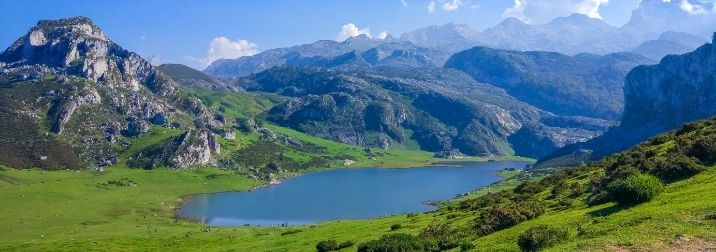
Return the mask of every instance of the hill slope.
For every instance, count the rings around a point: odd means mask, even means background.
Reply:
[[[659,133],[673,129],[686,122],[709,117],[716,114],[716,73],[716,47],[712,43],[703,45],[693,52],[681,55],[671,55],[666,57],[657,65],[636,67],[627,75],[624,89],[625,99],[625,108],[621,125],[610,130],[602,136],[586,142],[566,147],[545,158],[547,160],[570,154],[581,149],[593,151],[591,159],[597,159],[609,154],[624,150],[639,142]]]
[[[321,68],[276,68],[239,80],[240,85],[247,90],[277,93],[291,98],[268,110],[267,119],[278,124],[317,136],[355,145],[388,148],[393,145],[416,141],[422,150],[437,152],[442,156],[465,154],[486,156],[499,155],[519,155],[537,157],[558,146],[592,138],[611,125],[609,121],[578,117],[560,117],[540,110],[516,100],[493,86],[476,82],[468,76],[455,70],[432,68],[381,68],[374,71],[329,69]]]
[[[478,251],[524,251],[547,250],[562,251],[587,250],[673,250],[696,251],[716,246],[716,203],[711,200],[716,184],[716,117],[706,121],[690,123],[679,130],[655,137],[625,152],[608,157],[592,165],[558,171],[537,181],[531,180],[518,185],[514,189],[485,194],[446,204],[433,216],[431,223],[417,235],[405,234],[398,239],[391,235],[360,245],[363,249],[388,247],[405,249],[415,247],[427,250],[442,251],[458,247]]]
[[[623,105],[623,79],[630,70],[637,65],[653,63],[654,62],[637,54],[622,53],[603,56],[584,54],[569,56],[557,53],[532,51],[524,52],[498,50],[483,47],[477,47],[455,54],[446,62],[445,67],[457,69],[466,72],[478,81],[492,84],[504,89],[512,96],[537,107],[561,115],[577,115],[597,118],[612,119],[619,118]]]
[[[198,88],[211,90],[238,91],[235,86],[231,85],[226,81],[211,77],[204,73],[187,66],[179,64],[165,64],[155,67],[160,71],[167,75],[173,80],[183,86],[195,87]]]

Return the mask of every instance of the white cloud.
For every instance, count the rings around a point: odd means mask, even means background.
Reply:
[[[708,14],[714,11],[713,9],[709,10],[704,4],[700,4],[700,3],[693,4],[686,0],[681,0],[681,2],[679,5],[680,9],[692,15],[697,15]]]
[[[351,23],[347,23],[341,27],[341,31],[337,34],[335,40],[338,41],[344,41],[349,38],[361,35],[367,35],[368,37],[372,37],[370,33],[370,28],[365,28],[361,29],[356,26],[355,24]]]
[[[479,9],[481,6],[478,4],[473,4],[475,5],[471,5],[470,8],[473,9]]]
[[[219,59],[234,59],[245,56],[251,56],[260,52],[257,44],[241,39],[233,41],[225,37],[215,37],[209,44],[209,48],[206,53],[206,56],[202,58],[198,58],[189,56],[184,56],[187,58],[200,63],[204,67]]]
[[[405,0],[400,0],[400,4],[401,2],[402,6],[407,7],[408,6],[408,2]]]
[[[433,13],[435,10],[436,3],[434,1],[430,1],[427,6],[427,9],[429,13]]]
[[[151,65],[156,66],[158,66],[167,63],[167,61],[162,58],[158,56],[152,55],[154,56],[149,57],[149,59],[148,60]]]
[[[511,7],[507,9],[502,13],[503,17],[511,17],[516,18],[524,22],[528,23],[531,21],[525,16],[524,12],[526,8],[526,4],[525,0],[514,0],[514,2],[513,7]]]
[[[503,17],[513,17],[528,23],[546,23],[557,17],[570,15],[574,13],[583,14],[592,18],[601,19],[600,10],[601,7],[608,5],[609,0],[514,0],[513,6],[509,8],[503,13]]]
[[[379,39],[383,40],[387,38],[389,34],[388,35],[387,31],[382,31],[382,33],[381,31],[377,37]]]
[[[458,10],[461,5],[462,5],[462,1],[460,0],[449,0],[442,5],[442,9],[445,11],[454,11]]]

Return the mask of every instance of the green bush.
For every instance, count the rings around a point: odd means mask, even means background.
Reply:
[[[697,158],[707,165],[711,165],[716,163],[716,140],[714,134],[706,135],[705,134],[698,137],[690,146],[690,147],[687,153]]]
[[[281,233],[282,236],[294,234],[302,232],[302,230],[298,229],[291,229],[293,230],[288,230]]]
[[[339,249],[342,249],[350,247],[354,245],[354,242],[352,240],[348,240],[348,241],[343,242],[339,244]]]
[[[339,247],[338,243],[334,240],[323,240],[325,241],[320,241],[316,246],[316,250],[319,252],[323,252],[334,251],[339,249]]]
[[[424,243],[417,237],[413,235],[402,233],[398,233],[396,234],[391,234],[385,235],[379,239],[366,242],[359,245],[357,251],[360,252],[391,252],[395,251],[406,252],[411,252],[424,251]]]
[[[666,181],[674,181],[687,178],[693,176],[702,171],[706,169],[705,168],[698,159],[681,155],[677,156],[677,157],[666,160],[667,159],[657,162],[656,161],[656,166],[649,172]]]
[[[645,202],[650,200],[663,191],[664,185],[657,177],[645,174],[631,176],[625,179],[620,179],[612,182],[608,185],[607,189],[610,199],[621,205],[631,205]]]
[[[392,224],[390,228],[392,232],[393,231],[403,228],[402,227],[402,225],[400,224],[393,224],[393,226]]]
[[[528,229],[518,236],[518,245],[522,251],[539,251],[548,247],[561,243],[568,239],[569,235],[566,230],[556,228],[551,226],[544,225],[540,225]]]
[[[430,225],[422,230],[419,237],[423,242],[425,251],[445,251],[459,247],[463,247],[471,245],[467,239],[471,235],[465,230],[453,229],[447,224],[443,224],[441,225]]]
[[[517,186],[514,190],[515,193],[522,194],[536,194],[544,190],[544,186],[538,182],[532,181],[526,181]]]
[[[478,235],[486,235],[515,225],[523,221],[535,218],[544,212],[544,208],[540,205],[531,201],[519,201],[521,202],[516,202],[493,207],[492,209],[483,212],[475,221],[474,228]]]

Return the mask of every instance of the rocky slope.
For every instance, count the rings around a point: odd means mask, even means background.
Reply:
[[[624,89],[625,101],[625,107],[621,126],[609,130],[605,135],[584,143],[568,146],[549,156],[545,159],[551,159],[567,155],[579,150],[584,149],[593,151],[591,158],[596,159],[612,153],[624,150],[649,137],[678,127],[686,122],[706,118],[716,114],[716,46],[712,43],[701,46],[693,52],[681,55],[672,55],[665,57],[659,65],[635,67],[627,76]]]
[[[6,132],[0,145],[0,163],[14,167],[77,168],[112,165],[118,161],[118,151],[127,146],[127,139],[148,132],[152,125],[185,129],[195,128],[195,121],[207,126],[196,129],[203,132],[223,126],[198,100],[179,94],[177,84],[153,67],[138,55],[128,51],[111,41],[101,29],[84,16],[66,19],[41,21],[27,33],[0,54],[0,87],[3,91],[0,100],[3,106],[0,112],[0,128],[11,132],[15,129],[23,128],[23,135]],[[184,156],[193,156],[191,147],[185,149],[190,151],[177,150],[173,156],[183,161],[171,164],[177,168],[208,163],[206,159],[183,159]],[[198,146],[206,150],[210,146]],[[50,146],[40,146],[43,142]]]
[[[403,68],[384,68],[368,71],[316,68],[276,68],[239,80],[242,87],[249,91],[258,91],[282,94],[292,98],[272,108],[267,115],[267,120],[320,137],[360,146],[389,147],[414,141],[424,150],[437,152],[442,156],[465,154],[486,156],[515,154],[536,157],[544,155],[546,151],[571,143],[582,141],[598,135],[610,125],[608,121],[571,117],[560,117],[540,110],[516,100],[493,86],[476,82],[468,76],[455,70],[432,68],[409,69]],[[531,142],[537,139],[541,141],[530,145],[512,145],[518,142]]]
[[[476,47],[453,55],[446,63],[444,67],[457,69],[467,73],[480,82],[490,83],[504,89],[512,96],[542,109],[561,115],[575,115],[615,120],[619,118],[623,107],[623,79],[630,70],[637,65],[653,63],[654,62],[639,55],[626,53],[613,54],[602,56],[583,54],[572,56],[563,55],[558,53],[533,51],[529,52],[506,51],[481,47]]]

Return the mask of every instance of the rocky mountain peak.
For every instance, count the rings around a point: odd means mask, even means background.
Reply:
[[[527,27],[530,26],[526,23],[516,18],[513,17],[509,17],[505,19],[497,25],[495,27]]]
[[[606,26],[610,26],[602,20],[596,18],[592,18],[583,14],[575,13],[566,17],[558,17],[554,19],[546,25],[563,26],[568,25],[581,27],[582,28],[595,27]],[[614,28],[616,27],[611,27]]]
[[[124,49],[110,40],[106,34],[87,17],[73,17],[65,19],[40,21],[6,50],[0,54],[0,60],[6,68],[11,68],[32,65],[43,65],[53,69],[60,73],[79,76],[117,88],[124,88],[136,91],[145,86],[154,92],[162,94],[173,93],[176,89],[176,85],[160,74],[145,60],[137,54]]]

